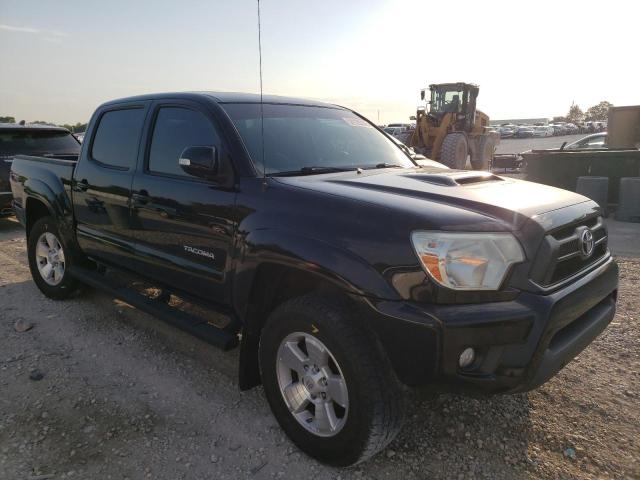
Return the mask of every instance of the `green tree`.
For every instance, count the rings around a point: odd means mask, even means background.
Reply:
[[[16,123],[15,118],[16,117],[10,116],[0,116],[0,123]]]
[[[596,105],[589,108],[586,112],[586,120],[591,121],[604,121],[608,119],[608,109],[614,105],[607,101],[602,101]]]
[[[581,108],[577,104],[572,104],[566,117],[570,123],[578,123],[584,121],[585,115]]]

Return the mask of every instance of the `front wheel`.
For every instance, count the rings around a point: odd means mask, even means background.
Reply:
[[[272,313],[262,331],[260,343],[260,368],[266,397],[276,418],[285,432],[300,449],[320,461],[337,466],[346,466],[364,461],[387,446],[400,430],[404,411],[404,403],[400,385],[387,359],[375,339],[357,326],[348,306],[340,301],[331,301],[318,295],[311,294],[285,302]]]
[[[68,274],[70,256],[63,246],[58,229],[53,217],[47,216],[36,221],[29,234],[27,251],[30,270],[34,281],[41,292],[49,298],[57,300],[65,299],[75,292],[79,286],[78,282]]]
[[[456,169],[465,169],[466,167],[468,153],[469,151],[467,139],[465,135],[461,133],[450,133],[443,140],[440,159],[441,162],[451,168]]]

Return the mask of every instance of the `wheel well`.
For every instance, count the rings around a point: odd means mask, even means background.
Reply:
[[[48,208],[44,203],[37,199],[29,198],[27,200],[25,213],[26,221],[26,233],[27,237],[28,237],[32,228],[33,224],[43,217],[50,215],[50,212]]]
[[[261,330],[268,317],[279,305],[288,300],[313,292],[322,291],[329,295],[347,296],[344,292],[332,282],[317,274],[295,268],[274,264],[265,264],[259,266],[252,284],[245,317],[241,345],[239,378],[240,388],[245,390],[261,384],[258,359],[258,349]]]

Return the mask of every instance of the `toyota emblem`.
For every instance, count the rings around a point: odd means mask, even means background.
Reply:
[[[582,232],[580,239],[580,244],[581,242],[580,249],[582,254],[585,258],[590,256],[593,252],[594,248],[594,242],[593,235],[591,231],[587,229]]]

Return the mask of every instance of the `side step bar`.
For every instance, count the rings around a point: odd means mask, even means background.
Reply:
[[[164,303],[146,297],[133,290],[119,284],[96,271],[79,267],[75,267],[69,271],[72,276],[83,283],[100,290],[133,306],[138,309],[162,320],[169,324],[189,333],[225,351],[235,348],[238,344],[238,336],[228,332],[208,323],[203,319],[178,310]]]

